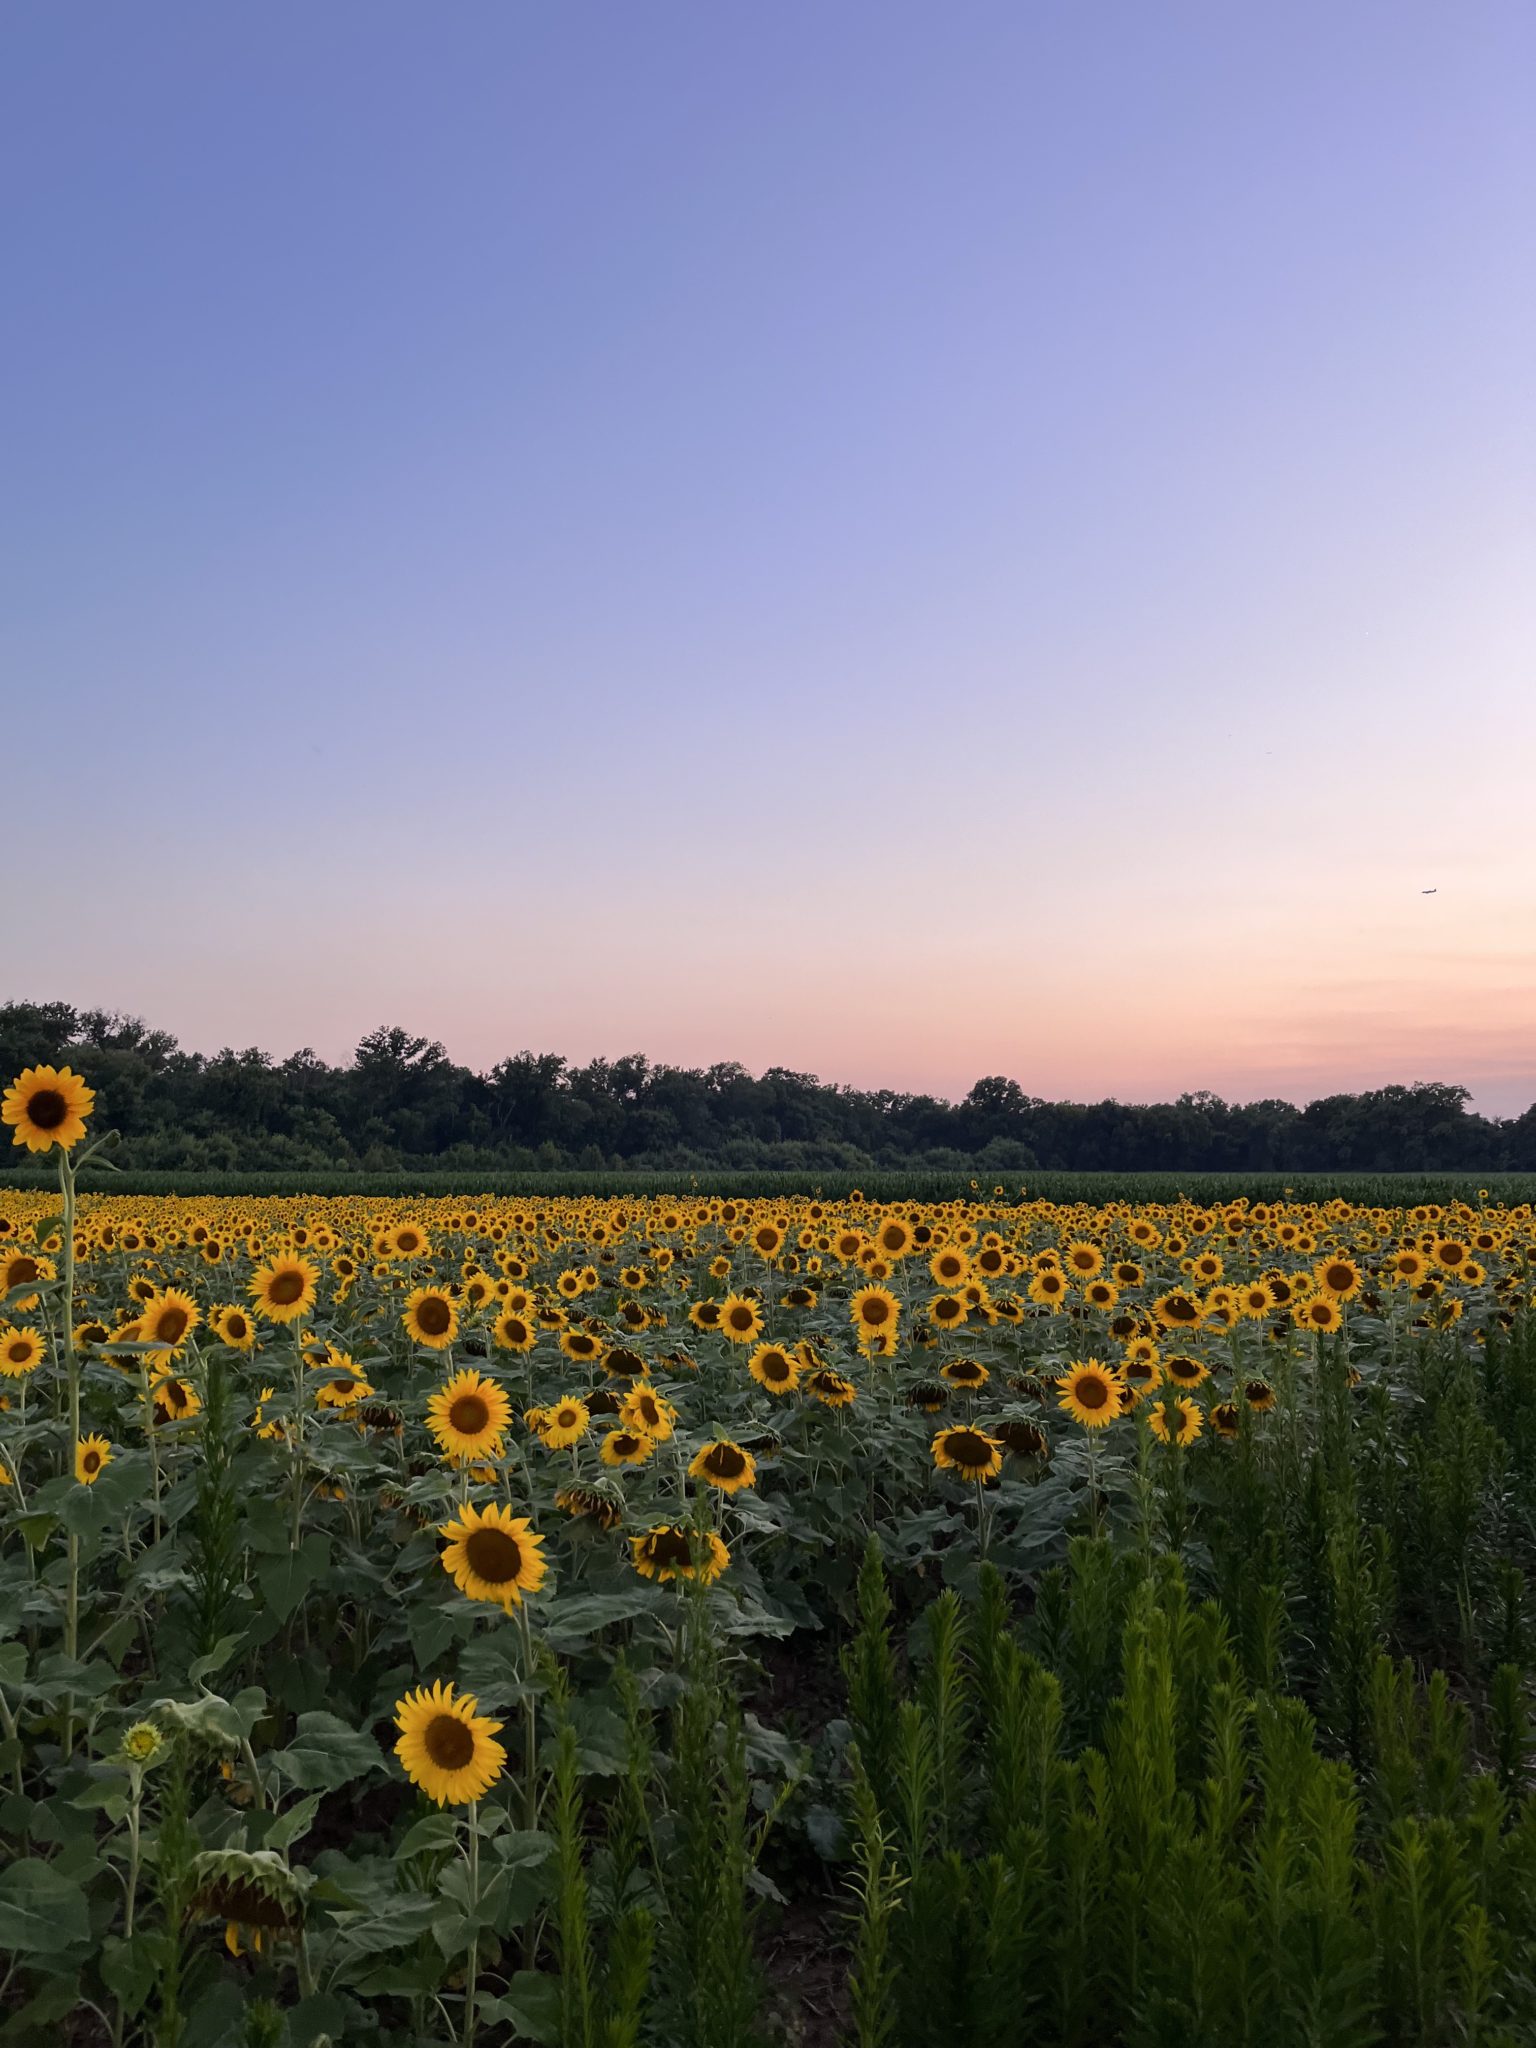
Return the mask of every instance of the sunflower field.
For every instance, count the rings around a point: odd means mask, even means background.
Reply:
[[[1499,2044],[1536,2042],[1536,1813],[1530,1724],[1536,1510],[1536,1209],[1487,1197],[1406,1207],[1226,1195],[1219,1202],[581,1195],[117,1195],[81,1192],[76,1175],[98,1152],[88,1087],[51,1066],[17,1078],[3,1120],[56,1184],[0,1194],[0,2043],[548,2044],[548,2048],[941,2048],[941,2044]]]

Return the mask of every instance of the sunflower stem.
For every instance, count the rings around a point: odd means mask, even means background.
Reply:
[[[79,1366],[74,1343],[75,1297],[75,1229],[76,1185],[67,1150],[61,1148],[58,1162],[62,1202],[63,1266],[64,1287],[62,1340],[68,1385],[69,1427],[63,1454],[63,1471],[66,1476],[73,1471],[80,1431],[80,1399]],[[79,1580],[79,1538],[72,1530],[68,1538],[68,1575],[65,1623],[65,1657],[71,1665],[77,1660],[78,1648]],[[73,1752],[74,1695],[66,1692],[63,1703],[62,1749],[67,1759]]]
[[[470,2048],[475,2036],[476,2024],[475,2012],[477,1984],[479,1937],[478,1920],[479,1890],[479,1853],[478,1800],[469,1804],[467,1812],[467,1832],[468,1892],[471,1920],[471,1927],[465,1983],[465,2002],[462,2034],[463,2048]]]

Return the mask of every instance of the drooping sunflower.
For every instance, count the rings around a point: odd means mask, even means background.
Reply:
[[[222,1309],[213,1318],[211,1327],[221,1343],[238,1351],[248,1352],[254,1348],[256,1337],[255,1327],[249,1315],[239,1307],[231,1305]]]
[[[111,1442],[102,1436],[93,1434],[77,1441],[75,1460],[75,1475],[78,1482],[88,1485],[94,1484],[112,1458]]]
[[[940,1381],[920,1381],[913,1384],[907,1391],[904,1398],[907,1406],[925,1414],[935,1414],[941,1412],[948,1405],[950,1397],[948,1388]]]
[[[1049,1444],[1045,1431],[1037,1424],[1020,1419],[1005,1419],[988,1426],[987,1433],[995,1437],[1009,1454],[1021,1459],[1046,1458],[1049,1454]]]
[[[566,1397],[543,1411],[538,1433],[547,1449],[556,1450],[568,1448],[578,1442],[586,1433],[590,1423],[590,1412],[585,1403],[573,1397]]]
[[[450,1540],[441,1555],[442,1564],[460,1591],[473,1600],[498,1605],[508,1612],[520,1604],[523,1594],[538,1591],[549,1569],[542,1553],[543,1541],[525,1518],[515,1518],[509,1508],[497,1502],[482,1508],[465,1505],[456,1519],[441,1526],[440,1533]]]
[[[267,1320],[281,1325],[291,1323],[306,1313],[315,1301],[319,1278],[319,1268],[308,1259],[296,1256],[278,1256],[257,1268],[249,1284],[248,1291],[256,1308]]]
[[[396,1724],[400,1732],[394,1751],[410,1779],[439,1806],[470,1804],[480,1799],[500,1775],[507,1759],[504,1747],[494,1739],[502,1723],[476,1714],[477,1698],[473,1694],[456,1697],[453,1683],[439,1683],[407,1693],[396,1705]]]
[[[433,1393],[428,1402],[427,1424],[441,1450],[451,1454],[489,1456],[499,1455],[501,1439],[511,1420],[511,1402],[504,1389],[475,1370],[461,1371]]]
[[[1190,1443],[1202,1433],[1204,1417],[1199,1404],[1189,1398],[1168,1396],[1153,1403],[1148,1411],[1148,1420],[1153,1433],[1164,1443]]]
[[[976,1390],[987,1384],[990,1377],[989,1369],[974,1358],[964,1357],[951,1360],[940,1368],[941,1376],[954,1386],[968,1390]]]
[[[847,1377],[830,1368],[818,1367],[809,1372],[802,1382],[803,1388],[817,1401],[834,1409],[852,1405],[856,1398],[856,1386]]]
[[[726,1296],[720,1304],[717,1326],[731,1342],[742,1344],[752,1342],[757,1338],[763,1327],[762,1312],[757,1302],[749,1296],[735,1293]]]
[[[1261,1378],[1255,1378],[1245,1382],[1244,1397],[1249,1408],[1257,1412],[1270,1412],[1277,1406],[1277,1396],[1274,1388],[1268,1381]]]
[[[755,1461],[751,1455],[730,1439],[721,1439],[704,1445],[689,1464],[689,1474],[728,1495],[755,1484],[756,1473]]]
[[[451,1296],[442,1288],[419,1287],[413,1290],[407,1298],[402,1316],[403,1324],[413,1342],[432,1350],[444,1350],[454,1341],[458,1330],[457,1308]]]
[[[1181,1388],[1191,1388],[1199,1385],[1209,1377],[1210,1367],[1202,1360],[1186,1354],[1173,1354],[1163,1360],[1163,1371],[1166,1378]]]
[[[771,1394],[782,1396],[793,1392],[800,1377],[801,1365],[782,1346],[764,1342],[753,1351],[747,1362],[748,1370],[752,1377]]]
[[[94,1110],[94,1091],[67,1066],[40,1065],[25,1070],[6,1091],[0,1103],[0,1121],[14,1128],[13,1143],[35,1153],[46,1152],[56,1145],[69,1150],[85,1135],[85,1118]]]
[[[677,1420],[677,1410],[666,1398],[649,1387],[640,1386],[632,1389],[625,1399],[620,1411],[621,1420],[630,1428],[643,1432],[658,1443],[668,1441],[674,1433]]]
[[[1113,1369],[1099,1359],[1072,1361],[1058,1381],[1058,1405],[1086,1428],[1106,1427],[1120,1411],[1121,1378]]]
[[[1003,1461],[1003,1446],[999,1439],[981,1430],[968,1427],[954,1427],[939,1431],[932,1440],[931,1450],[935,1465],[941,1469],[953,1470],[966,1479],[981,1482],[991,1479],[1001,1472]]]
[[[899,1303],[896,1296],[883,1286],[874,1285],[859,1289],[850,1297],[850,1313],[859,1342],[866,1345],[876,1337],[889,1337],[895,1334],[899,1317]]]
[[[1235,1439],[1240,1433],[1240,1420],[1238,1407],[1235,1403],[1228,1401],[1214,1404],[1209,1411],[1209,1421],[1216,1435],[1228,1439]]]
[[[605,1436],[599,1450],[600,1462],[611,1467],[644,1465],[657,1449],[655,1439],[640,1431],[621,1428],[611,1429]]]
[[[730,1553],[722,1539],[712,1531],[700,1532],[670,1524],[660,1524],[630,1539],[634,1567],[641,1576],[665,1582],[678,1578],[697,1579],[705,1585],[713,1583],[729,1565]]]
[[[43,1339],[38,1331],[27,1328],[7,1328],[0,1336],[0,1375],[9,1378],[20,1378],[33,1371],[41,1364],[44,1354]]]
[[[188,1381],[172,1373],[168,1367],[151,1365],[152,1377],[150,1389],[153,1422],[160,1426],[193,1418],[200,1412],[202,1404],[199,1395]]]
[[[570,1486],[558,1490],[555,1497],[556,1506],[574,1518],[594,1520],[600,1528],[606,1531],[618,1527],[623,1519],[622,1501],[598,1486]]]

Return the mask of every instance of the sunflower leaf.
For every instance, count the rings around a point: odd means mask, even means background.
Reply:
[[[271,1758],[272,1764],[288,1779],[303,1790],[332,1791],[383,1766],[382,1752],[371,1733],[352,1729],[332,1713],[317,1711],[299,1715],[294,1742]]]

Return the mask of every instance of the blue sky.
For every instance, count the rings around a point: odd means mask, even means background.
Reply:
[[[10,11],[0,75],[9,311],[0,332],[0,676],[13,742],[69,765],[7,777],[11,876],[0,921],[12,989],[141,1010],[195,1043],[344,1048],[385,1017],[433,1032],[475,1062],[516,1046],[789,1064],[856,1081],[954,1090],[997,1070],[1044,1094],[1289,1093],[1413,1078],[1465,1079],[1492,1108],[1536,1096],[1536,597],[1533,16],[1525,6],[784,6],[772,9],[333,5]]]

